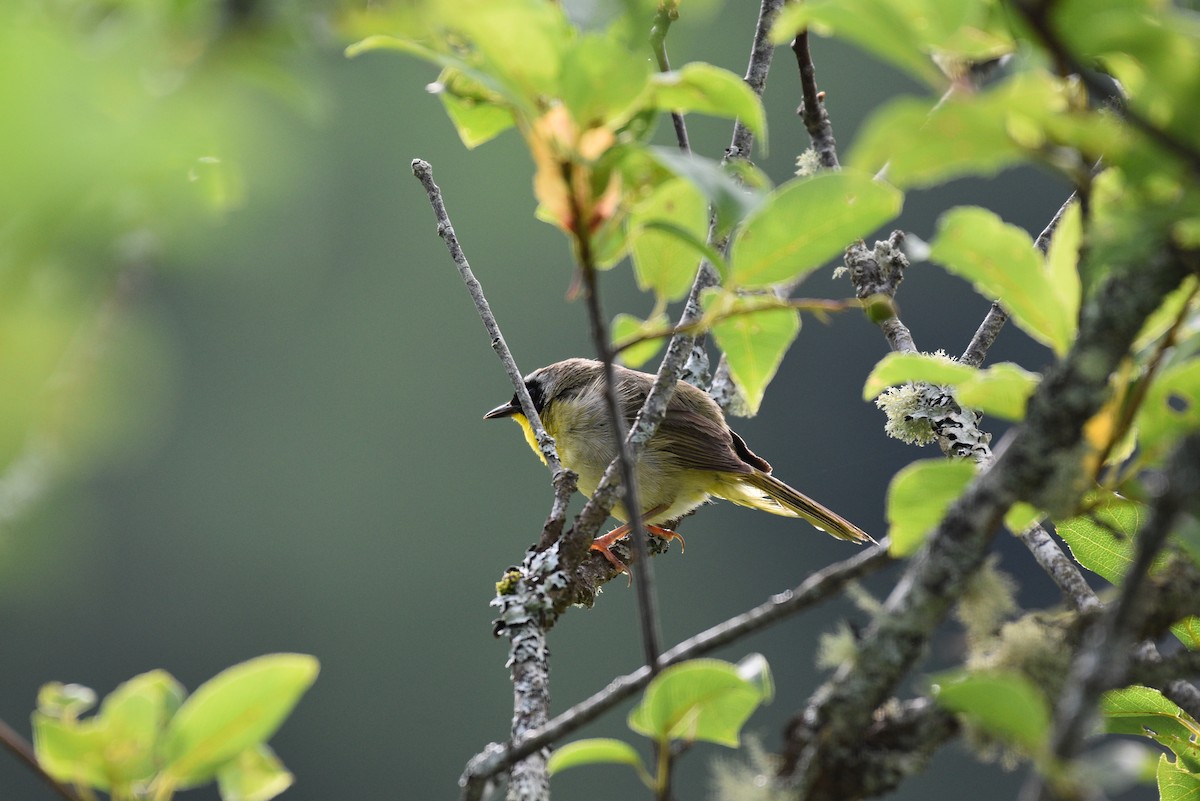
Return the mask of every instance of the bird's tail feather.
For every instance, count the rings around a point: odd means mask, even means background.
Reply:
[[[871,536],[846,519],[771,475],[760,471],[756,471],[751,475],[743,477],[744,481],[763,493],[762,499],[751,497],[752,493],[747,493],[743,498],[730,500],[784,516],[797,516],[806,520],[819,529],[837,538],[857,543],[876,542]]]

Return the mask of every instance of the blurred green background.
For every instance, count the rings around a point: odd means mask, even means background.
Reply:
[[[465,151],[427,85],[436,71],[391,53],[346,60],[318,5],[292,11],[289,26],[228,37],[177,26],[160,52],[130,48],[136,36],[74,3],[57,3],[75,34],[27,51],[30,12],[12,11],[3,92],[34,117],[0,125],[5,164],[33,164],[0,194],[6,320],[0,347],[13,412],[4,431],[8,466],[0,484],[0,717],[26,733],[38,686],[52,680],[83,683],[103,694],[134,673],[164,667],[190,688],[237,661],[276,650],[315,654],[323,673],[271,744],[298,778],[289,799],[454,798],[463,763],[489,741],[505,738],[511,709],[504,642],[490,635],[492,585],[535,539],[551,499],[547,477],[512,424],[479,419],[512,392],[433,224],[425,195],[408,170],[413,157],[431,161],[461,241],[523,370],[589,351],[584,305],[564,298],[573,274],[564,238],[533,218],[530,159],[512,132],[476,151]],[[878,535],[884,533],[883,498],[890,475],[920,453],[883,437],[883,416],[860,398],[864,376],[885,351],[884,339],[861,315],[850,312],[823,324],[809,318],[757,417],[734,425],[780,476]],[[853,551],[799,523],[725,505],[708,508],[682,526],[689,545],[656,561],[664,641],[671,644],[801,582],[808,573]],[[551,634],[554,709],[559,712],[640,663],[634,592],[617,580],[592,610],[571,610]],[[731,660],[760,650],[773,666],[779,694],[748,726],[773,748],[785,721],[822,678],[812,663],[818,634],[862,613],[836,603],[793,619],[717,654]],[[962,202],[983,204],[1036,235],[1066,197],[1066,186],[1047,174],[1025,170],[909,196],[900,226],[927,239],[940,212]],[[916,86],[857,52],[821,39],[814,46],[818,75],[843,153],[869,110]],[[916,264],[898,300],[920,347],[960,353],[989,304],[930,265]],[[726,7],[688,7],[667,42],[675,65],[702,59],[742,73],[757,7],[732,2]],[[1011,798],[1022,776],[979,764],[955,745],[896,797]],[[794,114],[800,92],[792,54],[780,48],[766,94],[773,150],[758,162],[779,183],[808,139]],[[553,782],[558,799],[642,797],[631,772],[596,768],[569,772]],[[705,798],[711,761],[732,755],[714,746],[694,748],[678,768],[680,798]],[[603,276],[606,311],[646,314],[651,306],[623,267]],[[52,797],[33,775],[5,755],[0,758],[1,801]],[[159,118],[128,86],[170,103],[172,71],[196,70],[185,114]],[[1021,549],[1003,542],[1003,567],[1028,580],[1026,602],[1052,602],[1052,589]],[[1050,356],[1009,327],[992,354],[1039,370]],[[212,62],[244,48],[257,66],[228,71],[172,61],[200,41]],[[692,119],[693,148],[717,158],[730,138],[727,122]],[[800,294],[843,298],[850,284],[832,280],[832,265],[807,281]],[[634,738],[623,725],[627,705],[580,734]],[[175,162],[210,142],[236,142],[218,160]],[[961,643],[951,625],[932,662],[954,658]],[[44,345],[47,373],[19,370]],[[895,579],[893,570],[868,584],[882,595]],[[161,175],[154,192],[136,188],[141,175]],[[212,787],[182,796],[215,799]]]

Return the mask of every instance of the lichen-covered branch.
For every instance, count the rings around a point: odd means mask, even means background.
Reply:
[[[1097,611],[1102,605],[1098,597],[1088,584],[1076,565],[1063,551],[1041,524],[1037,524],[1023,532],[1020,537],[1037,562],[1060,589],[1067,604],[1075,611],[1085,613]]]
[[[859,241],[845,251],[845,262],[857,296],[866,308],[868,316],[878,324],[892,351],[904,353],[919,353],[909,330],[900,319],[894,299],[908,265],[908,260],[901,248],[904,237],[903,231],[894,231],[887,240],[877,241],[870,251]],[[920,396],[908,416],[923,418],[927,421],[943,453],[956,458],[969,458],[980,464],[991,459],[990,435],[979,428],[977,415],[971,410],[962,408],[947,388],[923,383],[914,388]]]
[[[553,603],[550,592],[556,585],[555,577],[559,569],[557,550],[550,548],[562,528],[570,495],[574,492],[576,476],[562,467],[552,438],[547,434],[485,296],[457,239],[440,191],[433,179],[432,167],[418,158],[412,162],[413,173],[425,189],[436,218],[438,234],[443,240],[475,304],[495,351],[503,363],[553,476],[554,500],[537,548],[527,554],[522,570],[509,575],[506,591],[499,593],[492,604],[500,608],[497,633],[503,632],[510,640],[508,665],[514,693],[514,708],[511,730],[513,740],[520,740],[528,731],[543,725],[549,716],[549,665],[545,634]],[[545,755],[538,752],[522,763],[514,766],[510,777],[509,797],[515,801],[540,801],[549,797],[548,778],[545,768]]]
[[[698,657],[790,617],[835,595],[848,584],[889,564],[887,542],[868,548],[850,558],[812,573],[797,587],[775,595],[755,608],[720,623],[674,646],[663,653],[660,662],[663,667]],[[460,783],[464,788],[464,798],[478,798],[477,792],[489,778],[587,724],[646,686],[652,677],[649,667],[644,667],[613,680],[604,689],[552,719],[542,727],[510,745],[492,744],[470,761]]]
[[[1183,512],[1200,509],[1200,436],[1193,435],[1183,440],[1173,455],[1165,474],[1165,480],[1151,506],[1148,518],[1137,534],[1133,561],[1120,587],[1118,597],[1086,631],[1081,645],[1074,656],[1069,676],[1056,708],[1050,745],[1051,754],[1059,760],[1069,760],[1078,754],[1096,716],[1096,703],[1101,693],[1123,682],[1133,657],[1133,646],[1141,638],[1143,621],[1150,615],[1154,593],[1149,570]],[[1020,795],[1022,799],[1075,798],[1077,792],[1070,774],[1048,780],[1034,773]]]
[[[869,724],[876,709],[886,700],[925,652],[932,633],[979,566],[1007,508],[1019,499],[1056,513],[1072,505],[1078,497],[1072,481],[1083,451],[1083,425],[1101,406],[1108,394],[1108,381],[1146,318],[1186,274],[1200,267],[1198,256],[1164,247],[1150,262],[1114,269],[1084,306],[1077,340],[1063,361],[1051,368],[1028,404],[1027,415],[990,465],[974,479],[913,560],[863,639],[856,661],[837,671],[788,727],[781,778],[812,800],[831,798],[828,766],[843,762]]]
[[[744,79],[753,91],[761,98],[764,92],[773,56],[774,46],[770,40],[770,33],[775,20],[783,6],[783,0],[762,0],[756,24],[748,66]],[[739,120],[735,125],[727,155],[731,157],[749,157],[754,135]]]

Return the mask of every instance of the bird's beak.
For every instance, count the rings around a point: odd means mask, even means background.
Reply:
[[[514,399],[489,411],[482,417],[486,420],[507,417],[522,413],[519,403]]]

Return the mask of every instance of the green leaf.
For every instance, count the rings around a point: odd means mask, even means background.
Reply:
[[[706,259],[715,268],[722,277],[729,275],[729,268],[722,254],[692,232],[670,222],[658,220],[646,223],[645,228],[649,230],[658,230],[674,238],[680,243],[691,249],[696,259]]]
[[[902,69],[930,86],[943,86],[947,81],[926,53],[921,50],[913,33],[908,12],[901,4],[884,0],[807,0],[807,2],[789,5],[780,14],[772,30],[772,39],[777,45],[789,41],[803,28],[810,27],[823,35],[835,34],[868,51],[873,55]]]
[[[50,682],[43,685],[39,690],[37,698],[37,710],[48,716],[63,719],[75,719],[95,705],[97,698],[95,692],[90,688],[77,684],[66,684],[59,682]]]
[[[388,49],[401,51],[438,65],[457,69],[488,88],[524,116],[533,118],[546,97],[561,97],[560,77],[565,57],[577,43],[576,30],[567,20],[560,6],[536,0],[509,0],[499,3],[489,0],[457,0],[453,3],[424,4],[412,11],[416,18],[401,36],[371,35],[347,48],[346,53],[350,58],[373,50]]]
[[[1200,358],[1194,358],[1166,369],[1151,383],[1137,417],[1138,443],[1148,457],[1160,454],[1186,434],[1200,428],[1200,362]]]
[[[1171,628],[1172,633],[1190,650],[1200,650],[1200,617],[1194,616],[1190,616],[1174,624]]]
[[[561,96],[560,80],[565,56],[577,43],[576,30],[567,20],[561,6],[533,0],[507,0],[501,3],[490,0],[455,0],[454,3],[430,4],[430,8],[438,15],[447,30],[453,31],[453,37],[444,37],[460,48],[469,47],[471,56],[479,61],[482,69],[495,76],[532,107],[546,96]]]
[[[897,473],[890,483],[887,496],[887,517],[889,524],[890,553],[897,557],[908,556],[915,552],[924,541],[928,533],[940,523],[950,505],[960,496],[975,474],[975,467],[970,462],[941,459],[931,459],[914,462]]]
[[[871,371],[864,385],[863,399],[869,401],[877,397],[888,388],[910,382],[927,383],[942,386],[952,386],[970,379],[976,370],[968,365],[962,364],[947,357],[921,353],[899,353],[893,352],[884,356]]]
[[[966,716],[979,726],[994,734],[1031,752],[1036,752],[1045,745],[1050,725],[1049,707],[1041,692],[1025,677],[1015,673],[974,672],[955,671],[934,677],[934,697],[940,706]]]
[[[1040,381],[1040,376],[1010,362],[999,363],[984,370],[979,370],[938,355],[907,353],[890,353],[880,360],[869,376],[864,386],[864,400],[871,400],[888,388],[908,382],[919,382],[952,387],[956,398],[962,405],[1007,420],[1019,420],[1023,418],[1026,404]]]
[[[763,682],[748,680],[741,675],[737,666],[719,660],[696,659],[666,668],[648,686],[642,701],[631,713],[628,722],[633,730],[663,743],[669,740],[704,741],[735,747],[739,745],[741,728],[755,709],[768,698]]]
[[[886,179],[900,188],[927,187],[968,175],[989,176],[1029,158],[1041,148],[1048,134],[1044,129],[1045,117],[1065,111],[1064,93],[1059,83],[1048,77],[1021,74],[981,93],[956,93],[942,102],[929,99],[899,98],[883,107],[868,119],[847,155],[846,165],[873,174],[886,166]]]
[[[677,178],[662,184],[648,197],[633,208],[628,219],[629,236],[634,272],[640,289],[654,291],[661,299],[678,300],[688,293],[695,275],[698,259],[695,241],[703,243],[708,227],[708,204],[703,194],[689,181]],[[670,223],[680,231],[651,225],[660,222]]]
[[[489,95],[515,107],[520,107],[520,98],[514,94],[490,73],[477,68],[471,63],[455,55],[440,52],[422,43],[391,35],[377,34],[366,37],[348,46],[345,50],[346,57],[353,58],[369,52],[380,51],[395,51],[413,56],[441,67],[445,70],[451,70],[471,82]]]
[[[777,371],[787,350],[798,335],[800,328],[800,318],[797,310],[784,308],[734,314],[712,325],[711,331],[718,347],[724,352],[733,378],[744,396],[751,415],[757,413],[767,387]],[[701,298],[705,313],[729,313],[744,309],[753,309],[759,301],[752,296],[740,296],[717,289],[707,293]]]
[[[1193,801],[1200,796],[1200,773],[1188,771],[1184,765],[1179,761],[1172,763],[1164,753],[1159,758],[1157,773],[1157,783],[1161,801]]]
[[[647,775],[638,752],[629,744],[620,740],[608,738],[594,738],[576,741],[563,745],[552,754],[547,763],[547,772],[552,776],[564,770],[582,765],[597,764],[626,764],[634,767],[643,776]]]
[[[1004,523],[1011,533],[1019,535],[1035,524],[1042,520],[1045,516],[1039,509],[1023,502],[1015,502],[1004,516]]]
[[[184,703],[172,720],[165,737],[163,774],[170,777],[173,785],[184,788],[208,781],[223,764],[247,749],[262,744],[274,734],[301,696],[316,679],[318,668],[317,660],[310,656],[299,654],[275,654],[256,658],[227,669],[199,687]]]
[[[1154,312],[1147,318],[1132,347],[1135,353],[1149,348],[1172,327],[1183,312],[1185,306],[1191,302],[1196,289],[1197,276],[1189,275],[1168,295]]]
[[[760,99],[740,76],[707,63],[699,62],[685,65],[681,70],[655,74],[651,79],[654,106],[669,111],[694,112],[727,118],[737,118],[760,139],[764,153],[767,145],[766,117]]]
[[[736,235],[731,250],[731,287],[763,287],[799,279],[841,253],[853,242],[871,234],[898,214],[902,204],[902,194],[892,186],[872,180],[868,175],[847,171],[840,171],[789,181],[770,195],[764,204],[749,217]]]
[[[1096,499],[1088,514],[1054,522],[1057,532],[1067,543],[1075,559],[1086,568],[1096,573],[1115,585],[1120,584],[1133,561],[1135,535],[1143,520],[1144,506],[1113,493]]]
[[[770,185],[765,176],[755,170],[742,169],[738,175],[748,180],[744,183],[737,180],[718,162],[691,154],[680,153],[677,149],[652,146],[638,152],[647,155],[663,168],[689,181],[699,189],[713,207],[717,215],[719,232],[727,231],[742,220],[761,204],[765,196],[760,187]]]
[[[34,748],[38,763],[46,773],[61,782],[86,786],[106,790],[110,787],[105,751],[107,742],[106,734],[93,719],[79,723],[55,719],[40,712],[35,712],[32,717]]]
[[[623,342],[653,331],[663,330],[668,325],[668,317],[664,314],[655,315],[644,321],[632,315],[621,313],[614,318],[612,325],[612,336],[614,345],[619,346]],[[654,357],[663,346],[665,340],[660,338],[646,341],[624,349],[619,354],[620,359],[626,366],[637,368],[644,364]]]
[[[1149,732],[1166,735],[1174,735],[1186,738],[1192,735],[1200,736],[1200,726],[1174,703],[1166,698],[1157,690],[1139,685],[1105,692],[1101,699],[1100,709],[1104,719],[1105,729],[1108,733],[1144,736]]]
[[[563,101],[581,128],[600,127],[617,127],[627,121],[640,105],[639,100],[647,86],[651,73],[649,63],[644,57],[631,53],[611,35],[594,33],[582,36],[564,53],[561,80],[561,88]]]
[[[295,779],[270,748],[263,743],[244,751],[220,768],[216,777],[222,801],[268,801],[289,788]]]
[[[1044,259],[1034,247],[1030,236],[1021,229],[1006,224],[992,212],[978,207],[960,207],[945,213],[939,223],[939,230],[931,246],[930,259],[941,264],[949,271],[972,282],[978,292],[1001,302],[1019,327],[1035,339],[1049,346],[1059,355],[1064,355],[1075,335],[1076,320],[1060,300],[1043,264]]]
[[[437,93],[461,140],[468,149],[472,149],[492,139],[515,124],[515,119],[511,110],[504,102],[503,98],[476,80],[455,69],[444,69],[437,82],[431,88]]]
[[[1027,371],[1015,363],[1001,362],[983,370],[977,370],[973,376],[956,387],[955,394],[961,404],[999,418],[1012,421],[1021,421],[1024,417],[1028,400],[1036,389],[1042,377],[1038,374]]]
[[[1057,302],[1062,305],[1064,314],[1072,320],[1077,320],[1078,316],[1082,290],[1078,267],[1080,250],[1082,243],[1082,221],[1080,204],[1076,202],[1070,205],[1060,219],[1052,237],[1047,253],[1046,270],[1049,285]]]
[[[96,725],[104,732],[108,774],[116,786],[149,780],[157,770],[156,753],[160,737],[172,717],[180,707],[186,693],[181,685],[166,671],[156,670],[135,677],[119,686],[105,698],[97,717]]]

